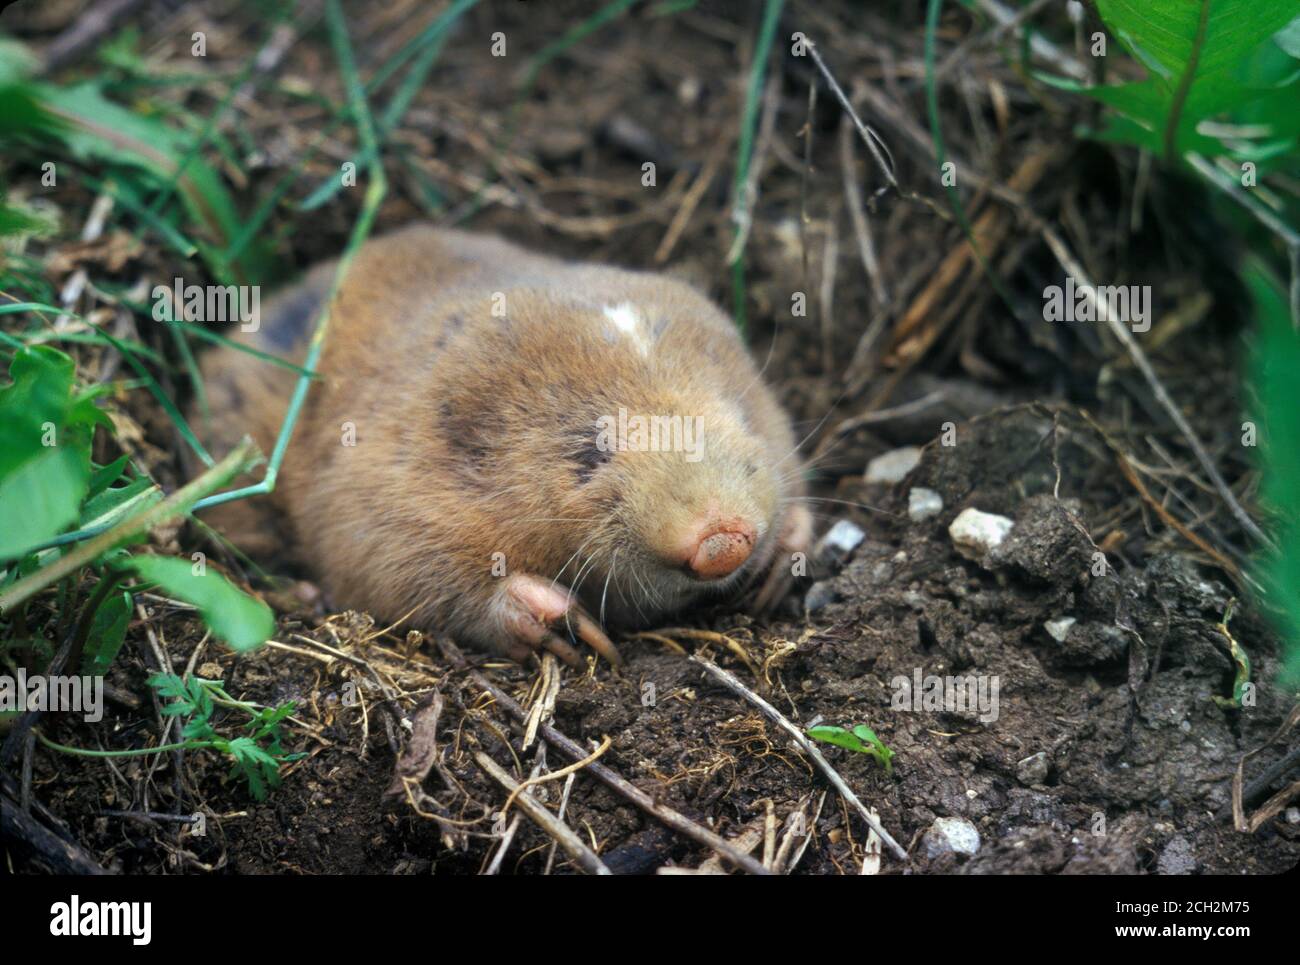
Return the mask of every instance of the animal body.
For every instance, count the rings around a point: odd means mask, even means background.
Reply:
[[[467,643],[494,647],[521,661],[542,647],[575,664],[580,641],[618,662],[604,627],[644,627],[704,596],[721,594],[766,577],[757,604],[768,605],[789,585],[790,555],[807,549],[811,528],[793,431],[727,316],[693,288],[662,275],[563,262],[488,236],[418,225],[372,241],[358,252],[332,306],[325,348],[272,496],[213,507],[207,519],[252,553],[291,549],[316,575],[335,604],[367,610],[378,618],[447,631]],[[202,365],[212,413],[208,436],[229,445],[247,432],[269,453],[286,410],[296,373],[224,347],[208,354]],[[325,263],[264,307],[259,327],[237,339],[301,364],[336,267]]]

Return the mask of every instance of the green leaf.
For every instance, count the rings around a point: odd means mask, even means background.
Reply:
[[[866,753],[868,748],[859,737],[844,728],[836,726],[825,725],[811,728],[807,731],[808,735],[814,739],[860,753]]]
[[[1165,151],[1180,154],[1205,147],[1196,143],[1200,123],[1248,104],[1293,74],[1276,35],[1283,30],[1282,41],[1289,42],[1291,25],[1300,14],[1299,0],[1099,0],[1096,8],[1112,34],[1146,69],[1149,77],[1139,83],[1087,89],[1085,93],[1112,106],[1140,128],[1155,137]]]
[[[173,557],[151,556],[136,556],[124,565],[145,580],[156,583],[169,595],[198,607],[207,626],[233,649],[239,651],[248,650],[265,642],[275,631],[275,618],[267,604],[240,591],[218,572],[207,567],[201,574],[196,574],[190,562]]]
[[[41,236],[53,233],[58,227],[53,220],[23,207],[7,204],[0,200],[0,237],[27,234]]]
[[[204,740],[209,739],[215,735],[215,731],[207,719],[196,717],[188,722],[182,729],[181,735],[184,740]]]
[[[260,801],[265,799],[268,787],[273,788],[279,786],[279,762],[262,748],[251,737],[242,737],[229,741],[227,749],[234,761],[231,775],[243,775],[254,798]]]
[[[131,616],[133,599],[129,592],[121,591],[111,594],[102,602],[93,619],[82,661],[82,674],[92,676],[100,676],[108,672],[122,647]]]
[[[40,66],[39,59],[22,44],[7,37],[0,37],[0,140],[29,140],[38,135],[46,135],[57,127],[57,123],[40,106],[34,94],[30,77]]]
[[[138,478],[122,487],[112,488],[88,499],[84,504],[81,515],[81,524],[86,527],[111,525],[162,500],[163,492],[146,478]]]
[[[887,773],[892,773],[892,762],[895,752],[886,746],[880,738],[869,728],[864,725],[858,725],[853,728],[853,733],[869,746],[867,752],[872,754],[883,766]]]
[[[129,453],[102,467],[96,465],[90,482],[88,492],[88,498],[92,498],[104,491],[121,476],[130,459]]]
[[[857,725],[850,731],[838,726],[823,725],[808,729],[807,734],[814,739],[873,757],[879,762],[888,774],[892,773],[892,762],[895,752],[888,748],[870,728],[865,725]]]
[[[185,684],[178,675],[159,672],[147,678],[146,683],[151,687],[162,697],[184,697],[186,693]]]
[[[208,687],[212,682],[201,678],[191,677],[187,679],[187,689],[196,714],[199,719],[206,720],[211,717],[214,707]]]
[[[117,511],[128,504],[142,507],[146,501],[137,499],[142,494],[154,489],[159,499],[162,495],[147,478],[137,478],[120,487],[104,489],[96,494],[93,480],[90,489],[91,493],[85,503],[82,515],[83,520],[88,526],[92,521],[112,519]]]
[[[160,698],[169,698],[173,701],[163,706],[160,712],[165,716],[190,716],[197,708],[186,683],[177,674],[159,673],[148,678],[147,682],[156,692]]]
[[[254,739],[258,740],[268,737],[275,737],[278,741],[278,726],[280,722],[292,715],[296,707],[295,701],[288,701],[275,708],[265,708],[247,725]]]
[[[68,355],[47,346],[33,346],[18,351],[12,359],[9,372],[12,384],[0,390],[0,478],[42,451],[45,438],[45,424],[61,425],[70,406],[74,375],[74,363]]]
[[[76,522],[91,479],[90,446],[95,425],[110,424],[106,416],[94,403],[94,392],[74,394],[75,369],[71,357],[49,346],[27,346],[16,352],[10,366],[11,384],[0,389],[0,559],[19,557]]]
[[[1263,471],[1262,500],[1276,513],[1278,552],[1258,561],[1267,601],[1275,611],[1283,643],[1283,682],[1289,686],[1300,685],[1300,335],[1292,326],[1289,310],[1281,287],[1260,263],[1249,264],[1244,277],[1253,297],[1258,328],[1251,361],[1251,380],[1261,407],[1258,419],[1259,447]]]
[[[147,681],[161,697],[173,698],[172,702],[163,706],[161,714],[171,717],[184,716],[191,717],[182,730],[182,736],[186,739],[208,739],[216,734],[208,722],[214,710],[210,688],[215,682],[195,677],[183,679],[173,674],[160,673],[152,676]]]
[[[8,474],[0,482],[0,559],[19,557],[64,530],[78,519],[80,506],[90,479],[88,440],[75,440],[62,445],[52,446]]]
[[[1186,106],[1189,112],[1199,117],[1224,108],[1250,94],[1237,76],[1240,68],[1256,49],[1300,14],[1300,2],[1288,0],[1097,0],[1097,8],[1103,20],[1127,49],[1141,60],[1152,75],[1151,80],[1171,98],[1190,70]],[[1202,14],[1205,28],[1201,35]]]

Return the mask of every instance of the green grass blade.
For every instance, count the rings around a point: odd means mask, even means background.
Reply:
[[[390,60],[405,62],[403,54],[408,48],[417,55],[401,85],[376,123],[376,142],[380,145],[400,123],[440,52],[450,29],[457,19],[476,4],[479,0],[459,0]],[[331,200],[343,186],[341,177],[333,174],[299,205],[301,211],[312,211]],[[358,167],[369,167],[375,159],[376,149],[363,148],[356,162]],[[377,83],[375,79],[365,86],[367,91],[375,88],[392,74],[385,74],[382,67],[375,77],[383,77]]]
[[[735,210],[738,215],[745,211],[748,201],[745,196],[754,146],[754,140],[758,119],[758,110],[770,53],[784,0],[766,0],[750,71],[742,117],[737,159],[736,175],[733,189]],[[743,335],[747,330],[745,269],[742,244],[732,264],[733,296],[733,315],[738,329]],[[734,238],[739,239],[744,228],[738,216]]]

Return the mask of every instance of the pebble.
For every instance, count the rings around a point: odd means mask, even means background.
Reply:
[[[943,500],[939,493],[931,489],[920,487],[916,487],[910,490],[908,500],[908,516],[914,522],[921,522],[939,514],[943,509]]]
[[[865,531],[854,523],[844,518],[836,522],[819,541],[814,554],[819,558],[830,562],[841,563],[865,540]]]
[[[1157,862],[1157,870],[1160,875],[1185,875],[1193,873],[1197,867],[1193,849],[1187,839],[1180,835],[1176,835],[1166,845]]]
[[[980,562],[991,550],[1000,545],[1014,526],[1014,522],[1007,517],[986,513],[973,508],[967,508],[960,513],[949,527],[949,534],[957,550],[968,558]]]
[[[974,825],[968,820],[958,817],[940,817],[935,820],[922,836],[921,845],[927,857],[934,858],[946,853],[973,855],[978,851],[981,843],[980,836]]]
[[[895,484],[903,480],[910,471],[919,463],[921,456],[921,448],[914,446],[907,446],[884,453],[874,458],[868,463],[864,477],[865,482],[871,484]]]
[[[1069,616],[1065,616],[1057,619],[1048,621],[1043,624],[1044,628],[1051,637],[1059,642],[1065,642],[1072,626],[1077,622],[1076,618]]]

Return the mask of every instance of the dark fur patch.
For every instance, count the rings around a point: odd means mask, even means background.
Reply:
[[[464,318],[458,314],[452,314],[446,318],[434,342],[434,350],[440,352],[446,347],[448,343],[458,335],[464,326]]]
[[[589,428],[576,430],[570,434],[570,445],[566,454],[569,461],[575,463],[575,472],[578,482],[584,485],[592,480],[599,468],[611,461],[614,454],[599,447],[597,443],[597,429],[594,423]]]
[[[308,286],[300,288],[283,303],[275,315],[264,322],[259,333],[261,342],[266,346],[282,352],[288,352],[307,338],[323,301],[324,293],[316,288]]]
[[[462,476],[468,481],[476,483],[484,481],[484,470],[491,454],[499,447],[505,428],[488,413],[477,411],[473,413],[457,411],[458,406],[445,399],[439,408],[440,426],[449,451],[456,457]]]

